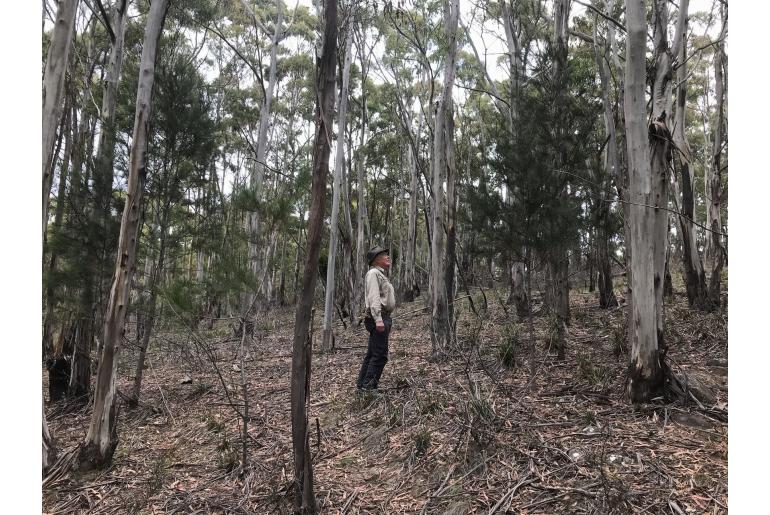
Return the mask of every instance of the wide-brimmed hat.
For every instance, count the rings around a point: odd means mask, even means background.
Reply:
[[[377,256],[383,253],[389,253],[389,249],[381,246],[377,245],[371,248],[367,254],[367,261],[370,266]]]

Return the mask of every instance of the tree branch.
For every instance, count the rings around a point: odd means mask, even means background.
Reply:
[[[592,5],[587,3],[585,3],[579,0],[574,0],[575,2],[588,8],[595,12],[605,19],[611,22],[624,32],[626,32],[625,26],[613,18],[605,14],[601,11]]]

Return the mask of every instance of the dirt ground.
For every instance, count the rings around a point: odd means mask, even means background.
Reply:
[[[624,307],[601,311],[593,294],[574,292],[565,361],[548,352],[549,317],[535,316],[532,323],[510,321],[495,293],[486,289],[487,311],[480,293],[473,295],[478,317],[469,310],[467,300],[458,301],[458,350],[444,360],[432,361],[429,322],[421,300],[398,307],[390,342],[390,357],[381,382],[382,394],[375,398],[357,397],[354,384],[365,349],[366,330],[337,327],[336,351],[313,355],[309,416],[317,498],[322,513],[591,513],[714,514],[727,512],[727,311],[706,314],[688,310],[685,297],[678,294],[667,308],[668,361],[679,375],[685,373],[695,395],[688,404],[658,401],[633,408],[623,397],[627,359],[623,330]],[[72,472],[43,484],[43,511],[49,513],[292,513],[292,463],[289,391],[294,308],[275,308],[260,317],[244,363],[248,387],[248,465],[241,467],[241,420],[230,403],[242,404],[239,346],[227,321],[209,331],[190,331],[165,319],[151,345],[140,406],[131,410],[123,403],[119,415],[119,442],[111,468],[97,472]],[[60,450],[71,449],[85,437],[91,407],[71,402],[48,404],[48,420]],[[136,351],[127,344],[119,366],[119,390],[129,392]],[[320,344],[320,310],[316,312],[314,345]]]

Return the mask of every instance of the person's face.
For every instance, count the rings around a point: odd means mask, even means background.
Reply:
[[[374,263],[375,265],[385,269],[389,269],[391,265],[391,259],[388,253],[383,253],[378,255],[375,259]]]

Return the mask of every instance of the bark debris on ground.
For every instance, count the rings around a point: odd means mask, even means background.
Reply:
[[[366,330],[336,328],[336,352],[313,355],[309,416],[317,498],[322,513],[727,513],[727,312],[705,314],[690,310],[681,295],[667,309],[668,361],[699,395],[688,404],[659,402],[633,407],[623,397],[627,353],[623,327],[624,307],[601,311],[593,294],[574,293],[565,361],[547,352],[549,317],[535,316],[532,323],[511,321],[488,290],[489,310],[477,318],[463,302],[457,327],[459,349],[440,361],[430,360],[429,320],[421,300],[398,307],[380,397],[357,397],[354,384],[365,349]],[[110,469],[86,473],[72,472],[43,485],[43,506],[45,513],[292,513],[292,468],[289,387],[294,308],[273,309],[259,316],[244,362],[248,384],[248,465],[241,467],[241,419],[230,404],[242,405],[239,343],[227,321],[213,330],[191,332],[166,320],[152,340],[140,405],[132,410],[122,403],[119,415],[119,443]],[[90,416],[90,406],[62,401],[47,405],[48,421],[61,453],[83,440]],[[129,343],[120,356],[118,388],[129,393],[136,353]],[[316,313],[314,338],[316,349],[321,345],[321,312]],[[477,309],[484,303],[478,294]]]

